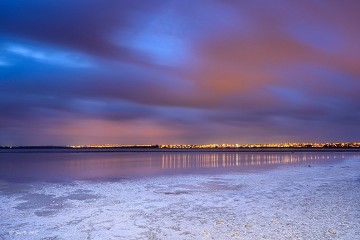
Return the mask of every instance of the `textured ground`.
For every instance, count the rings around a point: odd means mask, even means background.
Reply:
[[[144,179],[101,182],[79,181],[64,183],[16,183],[0,182],[0,239],[360,239],[360,159],[352,158],[337,164],[306,165],[286,166],[270,171],[247,173],[234,173],[214,175],[196,175],[160,177]]]

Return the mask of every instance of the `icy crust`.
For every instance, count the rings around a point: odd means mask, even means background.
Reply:
[[[0,239],[360,239],[360,159],[353,158],[336,165],[292,166],[266,172],[211,175],[174,176],[112,182],[95,182],[79,181],[67,183],[39,183],[27,184],[0,182],[0,216]]]

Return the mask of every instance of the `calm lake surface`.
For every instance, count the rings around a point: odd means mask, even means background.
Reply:
[[[360,152],[244,152],[222,151],[217,152],[213,151],[182,151],[178,152],[170,151],[144,151],[100,152],[89,151],[89,152],[69,150],[48,150],[0,150],[0,180],[17,181],[61,181],[84,180],[109,180],[126,179],[146,177],[153,177],[165,175],[198,174],[218,174],[232,172],[266,171],[283,166],[291,166],[295,165],[304,166],[327,163],[336,164],[352,157],[360,157]]]

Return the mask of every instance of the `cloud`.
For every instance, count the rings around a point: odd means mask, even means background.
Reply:
[[[41,63],[60,65],[70,67],[89,67],[92,65],[88,62],[81,57],[75,54],[71,53],[49,50],[34,49],[33,47],[28,47],[20,45],[14,44],[9,44],[5,47],[5,51],[9,53],[17,56],[24,57],[32,59]]]
[[[360,4],[356,1],[347,1],[343,3],[336,1],[232,1],[173,1],[155,0],[143,2],[86,0],[74,1],[66,0],[57,2],[41,0],[34,2],[16,0],[0,1],[0,106],[2,110],[0,121],[1,144],[16,143],[60,144],[89,142],[134,142],[138,143],[149,142],[258,142],[312,140],[317,141],[357,140],[360,105],[359,91],[360,87],[359,48],[360,32],[358,25]],[[71,131],[82,128],[72,137]]]

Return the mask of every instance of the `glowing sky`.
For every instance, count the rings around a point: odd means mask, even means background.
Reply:
[[[253,143],[315,141],[360,141],[360,1],[356,0],[244,0],[141,0],[50,0],[0,0],[0,145],[59,145],[105,143],[136,144],[194,143]]]

